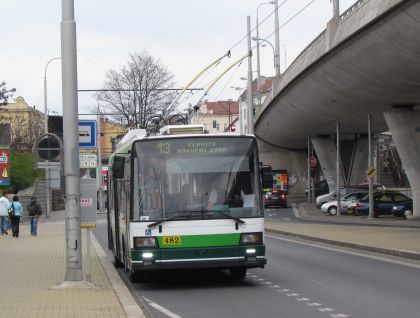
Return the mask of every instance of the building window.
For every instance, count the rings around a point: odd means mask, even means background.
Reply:
[[[216,120],[213,120],[213,128],[216,128],[217,127],[217,123]]]

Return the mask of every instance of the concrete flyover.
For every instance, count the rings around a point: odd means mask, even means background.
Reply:
[[[326,29],[302,52],[273,86],[273,94],[267,98],[258,113],[254,132],[260,139],[275,146],[292,149],[306,149],[308,136],[330,136],[336,133],[336,123],[340,122],[340,134],[367,134],[368,113],[372,114],[372,133],[378,133],[390,130],[412,187],[414,202],[414,216],[420,218],[420,45],[420,0],[365,0],[357,2],[339,17],[333,18],[328,24]]]

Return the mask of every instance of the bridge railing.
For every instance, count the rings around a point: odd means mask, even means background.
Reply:
[[[344,19],[350,14],[355,11],[359,9],[363,3],[367,1],[368,0],[359,0],[356,2],[350,7],[340,15],[340,19]]]

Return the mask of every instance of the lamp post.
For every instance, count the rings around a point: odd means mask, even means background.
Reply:
[[[261,41],[269,44],[271,47],[273,51],[273,55],[274,67],[276,67],[276,56],[275,49],[272,43],[269,41],[265,39],[263,39],[256,37],[252,37],[252,40],[257,41],[258,44]],[[259,55],[257,58],[257,64],[259,64]]]
[[[278,4],[278,0],[275,0],[275,26],[275,52],[276,52],[275,57],[275,61],[276,77],[278,81],[280,78],[280,48],[279,29],[278,9],[279,8]]]
[[[57,57],[51,59],[46,63],[44,71],[44,132],[48,134],[48,118],[47,99],[47,70],[48,66],[52,61],[56,60],[61,59],[61,57]],[[50,210],[49,208],[50,206],[50,195],[49,190],[50,192],[49,182],[50,176],[49,169],[47,168],[45,169],[46,175],[46,184],[45,182],[46,188],[46,218],[48,218]]]
[[[46,63],[44,73],[44,114],[45,118],[44,127],[44,132],[47,133],[48,133],[48,120],[47,101],[47,70],[48,66],[52,61],[56,60],[61,59],[61,57],[57,57],[51,59]]]
[[[257,41],[257,97],[259,105],[261,104],[261,98],[260,85],[261,87],[260,78],[260,64],[259,45],[259,41]],[[260,4],[257,6],[256,21],[256,38],[259,39],[259,24],[258,13],[259,9],[262,5],[271,4],[275,4],[275,2],[274,1],[270,1],[268,2],[264,2]]]

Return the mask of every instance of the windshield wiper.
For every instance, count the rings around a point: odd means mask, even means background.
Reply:
[[[241,220],[243,219],[238,218],[226,213],[220,211],[214,210],[210,210],[205,212],[211,212],[220,214],[226,217],[234,220],[241,224],[245,224],[245,221]]]
[[[171,218],[162,219],[162,220],[151,223],[148,225],[146,226],[149,228],[156,227],[156,226],[165,222],[182,218],[186,218],[192,216],[190,215],[177,215],[179,216],[169,217]]]

